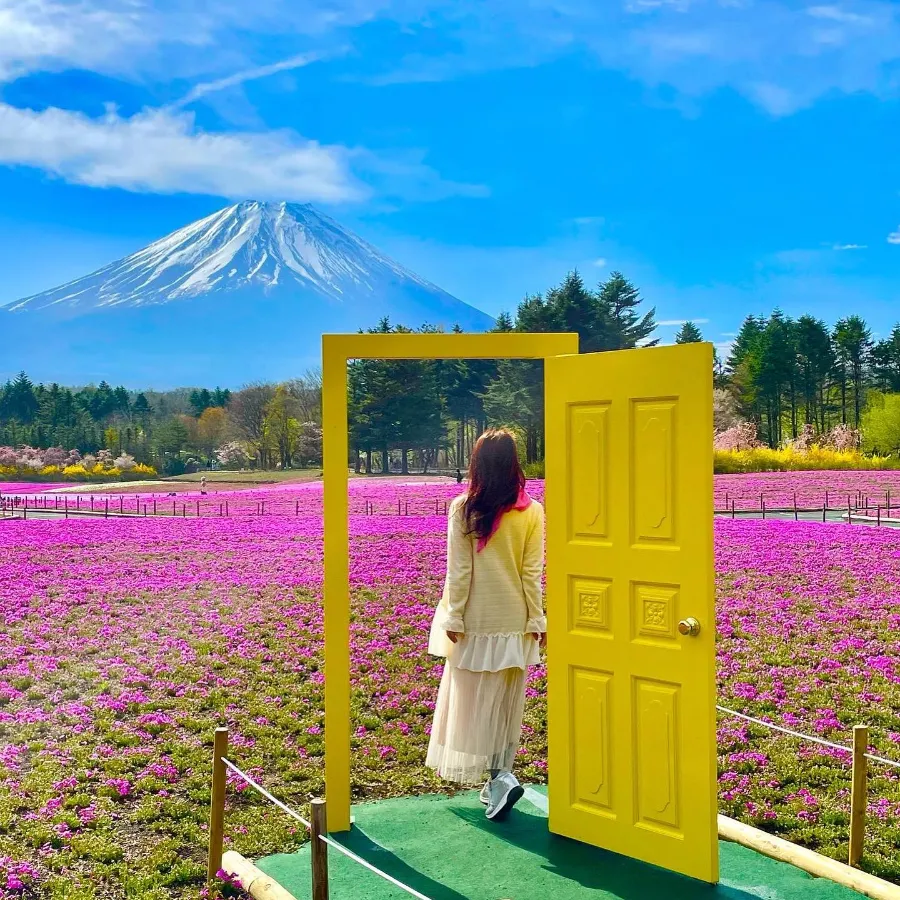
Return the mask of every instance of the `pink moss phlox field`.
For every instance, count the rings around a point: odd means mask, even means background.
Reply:
[[[321,485],[283,486],[228,494],[242,514],[226,517],[38,520],[0,522],[0,606],[6,625],[0,637],[0,899],[38,895],[53,898],[196,897],[203,886],[212,729],[219,723],[230,726],[232,758],[291,805],[301,806],[322,790],[323,717]],[[719,703],[846,746],[854,723],[869,723],[873,750],[900,760],[900,533],[858,526],[724,520],[716,522]],[[459,491],[457,484],[406,484],[396,481],[351,481],[351,539],[354,795],[358,800],[439,789],[423,762],[441,664],[425,654],[426,634],[444,575],[446,522],[442,505]],[[720,810],[841,858],[846,856],[849,773],[846,756],[723,716],[718,721]],[[249,857],[295,848],[306,836],[234,777],[229,775],[227,843]],[[873,765],[865,868],[900,881],[896,850],[900,800],[896,771]],[[524,782],[546,779],[545,673],[541,666],[530,674],[524,740],[517,769]],[[287,505],[284,515],[253,513],[260,496]],[[410,515],[396,515],[397,499],[411,505]],[[366,502],[376,503],[382,514],[363,515]],[[528,488],[542,497],[541,483]]]
[[[798,471],[794,472],[768,472],[752,474],[723,474],[715,476],[715,507],[719,510],[730,509],[733,501],[735,509],[759,509],[761,497],[768,508],[793,508],[795,494],[798,507],[821,508],[827,497],[829,507],[837,508],[846,507],[848,499],[855,505],[860,494],[873,506],[886,506],[888,501],[894,506],[900,507],[900,471]]]

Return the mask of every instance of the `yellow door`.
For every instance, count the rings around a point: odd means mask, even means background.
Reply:
[[[718,881],[715,721],[715,634],[713,582],[712,347],[708,343],[550,358],[546,361],[546,447],[549,789],[549,830],[709,882]]]

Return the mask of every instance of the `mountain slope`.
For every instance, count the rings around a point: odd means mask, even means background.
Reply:
[[[410,272],[310,205],[245,202],[222,210],[170,234],[127,257],[75,281],[0,308],[0,337],[11,338],[12,354],[3,354],[0,377],[23,367],[42,380],[79,381],[104,378],[144,384],[211,383],[235,384],[255,378],[284,378],[317,361],[321,332],[351,331],[372,326],[382,317],[413,327],[426,323],[475,331],[491,327],[491,318]]]

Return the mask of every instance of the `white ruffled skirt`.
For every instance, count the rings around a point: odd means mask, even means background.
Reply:
[[[511,769],[519,746],[524,708],[527,667],[540,662],[539,645],[532,634],[497,634],[493,635],[466,635],[449,648],[436,703],[426,762],[443,779],[467,785],[478,784],[489,770]]]

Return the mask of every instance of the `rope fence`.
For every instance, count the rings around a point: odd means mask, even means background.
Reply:
[[[316,799],[311,800],[311,815],[309,820],[277,798],[228,758],[228,728],[217,728],[215,732],[213,754],[213,766],[207,875],[208,881],[212,882],[222,867],[224,844],[224,814],[227,774],[229,770],[271,803],[304,826],[310,833],[311,857],[312,900],[329,900],[329,886],[327,847],[331,848],[411,896],[421,900],[431,899],[375,866],[327,835],[326,800]]]
[[[322,509],[295,498],[242,499],[239,492],[210,492],[202,498],[179,499],[177,494],[158,495],[113,495],[101,496],[85,493],[60,494],[49,491],[34,495],[3,495],[0,482],[0,517],[27,518],[30,511],[63,517],[176,517],[185,518],[214,517],[319,515]],[[791,517],[808,521],[814,518],[823,522],[836,515],[851,523],[900,525],[900,505],[889,489],[877,500],[858,490],[857,495],[846,494],[846,504],[826,489],[823,501],[817,505],[801,504],[795,491],[792,502],[785,503],[781,494],[774,505],[762,494],[752,500],[745,496],[734,498],[725,492],[724,505],[720,499],[714,506],[714,515],[721,517]],[[368,516],[406,516],[447,515],[450,499],[441,497],[431,499],[417,496],[387,500],[353,496],[349,498],[349,514]]]
[[[29,518],[29,513],[47,517],[145,518],[150,517],[177,518],[234,518],[241,517],[321,515],[321,505],[308,506],[298,499],[244,500],[237,491],[231,499],[204,499],[119,495],[101,497],[83,494],[61,495],[49,492],[38,495],[3,495],[0,491],[0,518]],[[449,498],[415,498],[376,502],[365,498],[353,498],[349,505],[350,515],[377,516],[446,516],[449,511]]]
[[[900,525],[900,505],[887,488],[883,500],[872,498],[858,489],[855,495],[846,494],[846,504],[839,500],[840,505],[833,505],[834,492],[825,489],[823,501],[816,505],[800,505],[797,491],[793,491],[793,502],[771,505],[767,503],[764,491],[751,500],[745,494],[735,499],[726,490],[723,506],[716,506],[714,500],[714,515],[734,518],[758,516],[764,519],[768,516],[792,516],[799,522],[801,514],[806,517],[814,515],[825,523],[829,513],[840,514],[850,525],[855,521],[880,526],[883,521],[890,524]]]
[[[751,723],[804,741],[840,751],[848,754],[852,759],[851,780],[850,826],[848,864],[857,868],[863,851],[868,793],[868,762],[870,761],[900,770],[900,761],[888,759],[868,752],[869,726],[857,725],[853,727],[853,747],[847,747],[815,736],[809,735],[718,705],[715,708],[722,713]]]

